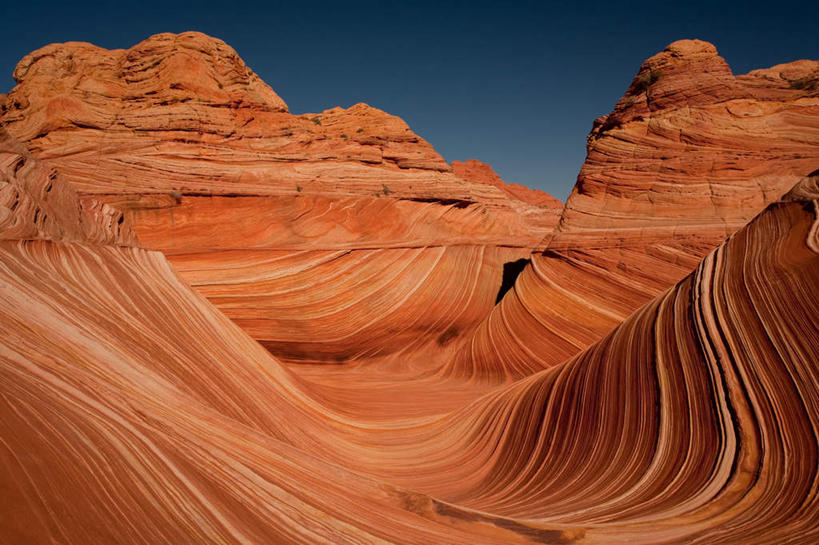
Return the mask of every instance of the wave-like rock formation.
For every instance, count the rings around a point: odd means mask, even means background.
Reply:
[[[374,356],[410,351],[416,339],[437,328],[439,335],[464,337],[489,313],[503,283],[503,265],[527,257],[557,225],[559,203],[542,193],[536,203],[518,188],[506,192],[503,181],[459,177],[428,143],[413,133],[402,120],[364,104],[301,115],[290,114],[284,101],[243,63],[234,50],[223,42],[195,32],[156,35],[127,50],[110,51],[85,43],[52,44],[21,59],[14,75],[18,84],[4,100],[2,123],[44,163],[60,172],[81,195],[92,197],[124,213],[144,248],[164,251],[189,281],[261,341],[281,356],[295,361],[342,361],[351,355]],[[371,289],[356,291],[364,277],[379,278]],[[449,275],[454,289],[425,281]],[[283,295],[298,293],[301,305],[281,301]],[[346,326],[341,330],[320,326],[322,320]],[[352,271],[360,271],[359,281],[349,279]],[[424,316],[411,324],[420,308]],[[430,304],[433,290],[439,304]],[[357,350],[349,348],[353,334]]]
[[[1,153],[25,158],[12,183],[41,191],[15,209],[19,216],[42,230],[22,229],[23,220],[0,223],[0,318],[4,331],[0,341],[0,462],[0,532],[7,543],[337,543],[416,542],[489,543],[524,542],[513,532],[488,524],[463,529],[414,511],[411,492],[377,481],[316,457],[322,439],[335,428],[348,427],[303,391],[303,385],[254,340],[184,283],[161,253],[126,246],[79,229],[95,212],[67,198],[58,203],[67,212],[40,224],[25,210],[54,201],[52,195],[70,195],[59,176],[52,176],[48,193],[40,187],[47,171],[5,136]],[[65,236],[38,236],[48,226]]]
[[[586,201],[583,179],[595,172],[595,147],[633,138],[624,124],[590,140],[589,159],[556,233],[543,234],[528,210],[556,216],[544,197],[501,184],[488,166],[421,161],[426,144],[418,140],[413,164],[371,167],[452,181],[475,200],[365,195],[335,179],[333,189],[311,195],[285,194],[272,174],[251,190],[229,193],[202,171],[239,167],[228,140],[220,141],[221,161],[174,155],[208,146],[177,147],[157,129],[64,125],[66,96],[101,116],[117,103],[115,121],[172,114],[174,90],[199,113],[236,96],[235,110],[289,117],[284,103],[221,42],[190,33],[156,36],[127,51],[105,51],[83,43],[47,47],[22,60],[3,120],[34,152],[0,131],[0,541],[17,544],[162,543],[594,543],[811,544],[819,537],[819,176],[805,178],[781,198],[756,178],[787,180],[807,164],[771,151],[763,165],[740,165],[735,194],[758,197],[688,213],[685,202],[699,199],[697,175],[679,176],[680,218],[660,202],[656,230],[640,203],[627,215],[625,156],[612,163],[609,204]],[[673,106],[688,96],[687,116],[706,121],[717,105],[697,94],[720,96],[720,85],[690,83],[699,69],[718,75],[710,45],[681,41],[647,62],[628,94],[647,93],[662,82],[674,100],[658,98],[657,125],[685,118]],[[807,78],[816,63],[803,61],[731,79],[765,97],[764,107],[787,112],[766,121],[810,149],[816,96]],[[89,173],[74,154],[103,162],[121,146],[137,146],[119,157],[123,171]],[[140,71],[173,81],[154,100]],[[518,230],[540,238],[547,251],[524,260],[541,242],[507,244]],[[603,215],[604,230],[585,224],[581,209]],[[48,82],[55,72],[65,73],[39,95],[25,80]],[[697,152],[678,149],[679,165],[697,164]],[[176,190],[176,176],[204,186]],[[719,168],[710,185],[732,186]],[[743,149],[774,145],[751,136]],[[318,156],[295,166],[326,168]],[[132,100],[122,100],[121,87],[134,84]]]
[[[588,141],[587,158],[545,253],[534,255],[513,289],[480,327],[450,371],[457,374],[490,373],[520,377],[563,361],[600,338],[638,307],[686,275],[714,247],[819,166],[819,84],[819,61],[800,60],[736,77],[711,44],[697,40],[681,40],[644,62],[626,93],[610,115],[596,120]]]
[[[448,446],[448,498],[473,508],[508,516],[584,526],[584,541],[720,543],[809,543],[819,538],[819,443],[816,438],[819,421],[819,343],[816,307],[819,302],[819,180],[818,176],[802,183],[704,259],[693,273],[637,311],[609,335],[570,361],[522,380],[474,403],[454,418],[449,436],[467,438],[457,447]]]
[[[80,198],[60,177],[58,173],[45,167],[32,157],[21,143],[15,140],[0,127],[0,239],[37,239],[70,241],[75,240],[112,244],[134,245],[135,238],[128,225],[124,223],[124,215],[112,207],[89,198]]]
[[[514,183],[506,183],[501,178],[488,164],[472,159],[464,161],[454,161],[451,165],[453,172],[463,179],[477,183],[490,185],[496,187],[509,197],[513,207],[520,215],[526,218],[529,225],[541,225],[540,229],[549,236],[558,222],[564,204],[547,193]]]
[[[640,310],[602,340],[569,361],[482,396],[441,416],[408,420],[400,408],[377,424],[342,414],[324,403],[321,390],[293,375],[242,330],[184,283],[161,253],[123,246],[42,240],[0,241],[0,316],[5,329],[0,345],[2,420],[2,527],[5,540],[17,543],[269,543],[442,543],[612,543],[626,540],[647,543],[812,543],[817,537],[819,442],[817,307],[819,293],[819,179],[802,183],[707,257],[693,273]],[[437,377],[437,396],[449,398],[447,380]],[[373,388],[368,402],[380,403],[378,388]]]
[[[5,331],[0,344],[2,402],[0,466],[3,493],[0,505],[3,540],[10,543],[350,543],[402,542],[503,543],[509,540],[492,536],[492,529],[477,534],[424,518],[406,508],[402,490],[352,473],[278,440],[270,429],[292,427],[298,421],[277,391],[277,374],[283,373],[268,353],[181,283],[161,254],[138,249],[97,248],[74,244],[4,241],[0,242],[2,290],[0,313]],[[257,398],[276,409],[259,414]]]

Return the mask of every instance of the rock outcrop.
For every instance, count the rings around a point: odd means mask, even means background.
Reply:
[[[597,120],[589,137],[588,156],[569,199],[562,222],[560,238],[569,242],[601,238],[601,232],[615,232],[624,241],[601,240],[621,245],[636,240],[685,238],[689,233],[727,235],[746,223],[767,204],[779,198],[801,178],[816,169],[819,158],[819,89],[793,85],[800,78],[819,79],[819,61],[800,61],[735,77],[711,44],[693,39],[676,42],[645,62],[626,93],[609,116]]]
[[[191,283],[277,355],[292,361],[334,362],[406,352],[442,336],[448,345],[464,337],[488,314],[503,283],[503,264],[526,258],[557,225],[554,201],[547,210],[512,197],[484,180],[473,181],[457,176],[429,144],[412,132],[402,120],[364,104],[301,115],[290,114],[285,103],[247,67],[228,45],[203,34],[158,34],[129,49],[109,51],[84,43],[53,44],[25,56],[14,73],[18,84],[5,99],[2,123],[48,166],[57,170],[78,192],[123,212],[144,248],[163,251]]]
[[[588,139],[587,158],[545,253],[534,256],[512,290],[485,321],[450,371],[469,374],[478,369],[519,377],[561,362],[594,342],[641,305],[685,276],[707,253],[766,206],[788,191],[797,180],[819,168],[819,88],[811,83],[819,76],[819,61],[798,61],[736,77],[712,45],[695,39],[674,42],[662,52],[646,60],[612,114],[596,120]]]
[[[498,188],[510,198],[551,211],[561,212],[564,204],[547,193],[518,184],[504,182],[490,165],[474,159],[469,159],[463,162],[459,161],[452,162],[451,167],[454,173],[465,180],[490,185]]]
[[[545,232],[548,239],[558,223],[563,207],[563,203],[547,193],[514,183],[505,183],[490,165],[473,159],[464,162],[454,161],[451,165],[453,172],[462,179],[477,183],[490,185],[499,189],[509,198],[514,209],[523,217],[527,219],[527,224],[531,226],[538,226],[540,232]]]
[[[80,198],[56,172],[45,167],[28,153],[25,147],[0,127],[0,240],[11,239],[77,241],[129,245],[135,244],[135,238],[124,218],[123,213],[91,198]]]
[[[657,205],[657,226],[626,206],[626,154],[611,164],[610,197],[591,198],[582,188],[595,171],[596,144],[613,150],[636,137],[625,124],[590,140],[589,160],[556,232],[518,277],[497,286],[504,265],[538,245],[489,243],[533,223],[519,212],[532,205],[525,193],[513,198],[478,164],[457,174],[431,166],[376,167],[446,178],[486,200],[446,202],[350,194],[285,195],[272,179],[236,194],[179,189],[159,175],[146,147],[124,172],[140,180],[132,191],[103,167],[98,179],[73,162],[72,145],[105,163],[103,142],[145,138],[168,167],[168,178],[206,184],[211,163],[232,163],[229,141],[220,142],[222,161],[166,155],[161,131],[61,127],[25,140],[37,157],[0,130],[0,535],[11,544],[140,543],[683,543],[724,544],[813,543],[819,540],[819,401],[819,177],[814,173],[788,190],[772,189],[804,166],[800,158],[770,154],[755,136],[733,142],[733,151],[700,143],[713,157],[758,146],[766,165],[742,164],[747,176],[717,169],[708,183],[697,182],[698,151],[678,149],[675,163],[693,171],[678,180],[679,230],[674,225],[673,206]],[[72,44],[72,50],[90,52],[70,73],[89,74],[125,59],[163,77],[181,70],[180,89],[210,105],[223,99],[214,88],[249,87],[248,110],[290,116],[279,98],[248,71],[224,44],[189,34],[155,37],[125,53]],[[782,127],[781,145],[813,154],[815,97],[804,61],[727,80],[767,97],[770,127]],[[700,95],[725,97],[711,47],[700,42],[682,42],[646,62],[674,75],[675,61],[706,71],[700,94],[679,82],[664,82],[678,96],[656,112],[659,127],[690,114],[706,128],[719,125],[717,104]],[[22,134],[43,103],[23,82],[8,98],[18,102],[7,123]],[[686,212],[699,187],[734,187],[742,198],[732,207],[715,198],[709,210]],[[49,55],[39,53],[20,64],[28,71],[53,70]],[[103,113],[110,104],[103,95],[87,102]],[[692,98],[687,112],[673,112],[681,97]],[[745,227],[735,227],[755,208],[762,208]],[[600,215],[600,230],[579,211]],[[155,180],[135,167],[144,158]]]
[[[0,241],[0,316],[5,330],[0,342],[0,401],[3,408],[0,482],[3,535],[12,542],[39,543],[139,543],[217,541],[227,543],[445,542],[450,543],[622,543],[731,543],[812,542],[817,538],[815,493],[819,452],[814,431],[819,422],[815,399],[819,345],[815,336],[819,270],[819,187],[814,179],[802,184],[710,255],[687,278],[638,311],[608,336],[568,362],[491,392],[439,418],[407,419],[402,407],[377,424],[338,413],[312,385],[296,378],[251,338],[179,279],[161,253],[134,248],[47,241]],[[452,404],[451,381],[437,376],[437,395]],[[364,402],[380,404],[382,383],[371,383]]]

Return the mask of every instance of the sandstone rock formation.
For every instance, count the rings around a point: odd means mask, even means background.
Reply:
[[[798,61],[735,77],[711,44],[693,39],[675,42],[645,62],[613,113],[597,120],[588,139],[587,158],[545,253],[536,255],[506,298],[487,319],[449,371],[469,374],[477,370],[519,377],[560,362],[594,342],[641,305],[682,278],[707,253],[767,205],[781,197],[798,180],[819,168],[819,87],[809,84],[819,78],[819,61]]]
[[[536,190],[517,184],[504,182],[490,165],[473,159],[464,162],[454,161],[451,165],[453,172],[461,178],[472,182],[494,186],[501,190],[511,201],[513,207],[519,214],[527,219],[527,223],[532,226],[539,225],[542,232],[546,233],[547,238],[551,235],[559,220],[560,215],[563,209],[563,203],[543,191]]]
[[[473,159],[469,159],[465,161],[454,161],[451,166],[454,173],[465,180],[495,186],[510,198],[551,211],[562,211],[563,203],[546,193],[517,184],[504,182],[490,165]]]
[[[59,171],[81,195],[92,197],[124,212],[143,246],[165,252],[185,278],[275,354],[293,361],[335,362],[412,351],[420,342],[443,335],[447,345],[467,335],[492,308],[503,280],[503,264],[527,257],[556,226],[555,200],[540,196],[550,207],[548,212],[497,189],[498,182],[459,178],[429,144],[413,133],[402,120],[364,104],[312,114],[291,115],[285,103],[223,42],[195,32],[156,35],[127,50],[109,51],[84,43],[53,44],[25,56],[14,73],[18,84],[6,98],[2,123],[47,165]]]
[[[539,196],[500,184],[489,168],[470,161],[452,171],[422,141],[400,144],[412,166],[378,164],[372,177],[399,175],[447,181],[470,196],[370,196],[354,181],[346,192],[342,179],[325,177],[327,190],[287,194],[276,175],[286,164],[295,169],[326,169],[342,138],[325,149],[328,159],[272,160],[248,151],[271,145],[272,136],[235,135],[222,141],[215,126],[203,130],[220,159],[194,155],[208,146],[177,141],[157,128],[62,126],[61,100],[67,96],[102,116],[114,102],[114,125],[127,118],[176,115],[135,90],[133,100],[123,100],[114,79],[124,60],[173,81],[200,113],[225,99],[214,88],[240,98],[234,110],[288,117],[284,103],[250,73],[226,45],[198,34],[158,35],[124,53],[86,45],[49,46],[20,63],[26,74],[6,102],[8,130],[23,137],[35,156],[0,131],[0,535],[10,543],[809,543],[819,540],[819,175],[803,179],[781,197],[778,187],[806,165],[769,148],[814,153],[816,93],[804,82],[815,64],[803,61],[726,80],[757,93],[771,131],[714,145],[714,136],[677,151],[667,173],[676,182],[659,185],[656,226],[642,216],[654,209],[636,201],[632,211],[627,191],[643,194],[638,181],[657,159],[640,161],[632,172],[627,154],[662,154],[675,141],[653,140],[642,151],[628,150],[640,138],[650,138],[628,124],[591,139],[588,160],[555,235],[538,233],[547,252],[535,254],[507,294],[497,293],[503,265],[527,256],[542,243],[528,241],[549,222],[526,214]],[[708,73],[727,79],[706,43],[675,43],[645,66],[662,66],[668,92],[678,96],[652,114],[658,127],[685,122],[686,114],[704,131],[720,126],[719,105],[693,91],[725,98]],[[704,202],[699,189],[726,187],[737,200],[732,207],[718,199],[704,212],[688,201]],[[743,155],[740,169],[696,169],[703,156]],[[72,75],[39,94],[24,79],[53,75],[56,66]],[[258,169],[267,174],[246,184],[214,181],[218,173]],[[582,188],[608,175],[602,195]],[[742,154],[751,149],[766,158],[763,165]]]
[[[610,543],[636,539],[643,543],[731,543],[810,542],[816,539],[817,427],[816,320],[819,273],[819,185],[816,178],[805,182],[711,254],[686,279],[638,311],[603,340],[566,363],[487,394],[442,418],[407,420],[400,409],[377,425],[341,414],[323,402],[320,392],[291,374],[253,340],[178,278],[162,254],[129,247],[34,240],[0,240],[0,315],[6,331],[0,342],[2,421],[3,536],[15,543],[126,543],[189,542],[260,543],[446,542],[451,543]],[[439,397],[448,398],[448,380],[438,377]],[[380,402],[378,389],[372,389],[370,403]]]
[[[80,198],[61,178],[57,173],[46,168],[30,155],[22,144],[14,139],[0,127],[0,239],[36,239],[74,241],[89,241],[102,243],[134,245],[135,238],[128,225],[124,223],[123,214],[111,207],[90,198]]]

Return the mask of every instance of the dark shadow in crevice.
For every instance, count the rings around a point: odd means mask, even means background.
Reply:
[[[521,258],[515,261],[508,262],[503,265],[503,274],[502,283],[498,292],[495,303],[497,305],[502,300],[505,295],[514,285],[519,275],[526,267],[530,263],[530,259]]]
[[[411,198],[402,198],[399,200],[406,200],[415,202],[432,203],[461,209],[466,208],[476,203],[472,201],[460,199],[425,198],[415,197]]]

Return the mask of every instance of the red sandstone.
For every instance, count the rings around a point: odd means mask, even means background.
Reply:
[[[0,433],[0,533],[11,543],[695,543],[812,543],[817,534],[819,342],[819,177],[806,177],[819,163],[819,102],[816,61],[799,61],[735,77],[710,43],[681,40],[647,61],[612,114],[598,121],[589,138],[588,156],[566,208],[542,193],[502,182],[489,166],[473,161],[449,165],[399,119],[364,105],[299,117],[222,42],[197,33],[157,35],[124,52],[75,43],[48,46],[24,58],[14,75],[20,84],[5,98],[0,135]],[[496,306],[504,265],[532,255],[532,260]]]

